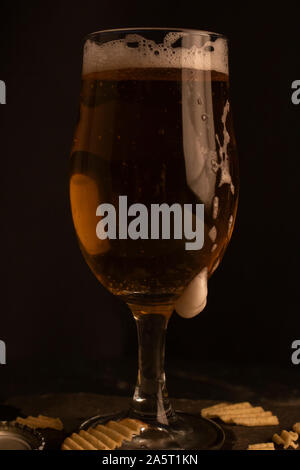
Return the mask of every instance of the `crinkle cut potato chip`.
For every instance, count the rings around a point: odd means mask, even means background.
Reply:
[[[261,406],[255,407],[248,402],[243,402],[234,404],[222,403],[205,408],[202,409],[201,413],[203,417],[212,418],[218,418],[227,424],[235,424],[245,426],[270,426],[279,424],[277,416],[274,416],[271,411],[265,411]]]
[[[218,416],[226,411],[228,412],[234,410],[251,408],[251,406],[249,402],[240,402],[242,403],[230,404],[226,403],[222,403],[205,408],[202,409],[201,414],[204,417],[213,418]]]
[[[98,450],[109,450],[109,447],[104,443],[96,437],[86,431],[82,430],[79,433],[80,436],[91,444]]]
[[[113,450],[121,446],[124,440],[127,441],[131,441],[134,436],[139,434],[144,429],[148,427],[148,425],[138,420],[127,418],[119,421],[110,421],[104,425],[100,424],[94,428],[92,427],[86,430],[82,430],[78,433],[74,433],[69,437],[66,438],[61,447],[62,450]]]
[[[283,446],[283,449],[287,449],[290,447],[294,448],[292,449],[296,449],[300,446],[294,442],[297,441],[299,437],[298,433],[296,432],[283,430],[279,436],[276,432],[273,436],[272,440],[278,445]]]
[[[250,413],[244,412],[236,414],[230,414],[220,415],[220,417],[219,417],[223,422],[227,424],[236,423],[237,420],[242,420],[246,421],[248,418],[253,421],[254,421],[255,418],[263,419],[267,417],[271,417],[272,413],[269,411],[261,411],[263,412],[258,412]]]
[[[298,422],[294,424],[293,427],[293,431],[299,434],[300,436],[300,422]]]
[[[90,428],[86,431],[95,437],[105,445],[108,449],[113,450],[118,446],[117,442],[106,435],[99,430],[94,428]]]
[[[29,427],[33,429],[44,429],[48,428],[53,429],[60,431],[63,430],[63,424],[60,418],[54,418],[42,415],[40,415],[37,417],[29,416],[26,418],[17,417],[15,421],[15,422]]]
[[[247,451],[248,450],[275,450],[274,443],[272,442],[269,442],[265,443],[260,443],[248,445]]]
[[[237,425],[252,427],[253,426],[275,426],[279,424],[279,421],[277,416],[269,416],[263,417],[265,416],[259,417],[261,416],[253,417],[239,418],[235,418],[233,419],[233,423]]]

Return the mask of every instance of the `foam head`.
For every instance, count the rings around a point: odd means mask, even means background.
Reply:
[[[209,35],[202,37],[202,44],[195,44],[188,33],[182,32],[170,32],[165,37],[163,43],[159,44],[152,40],[148,40],[137,34],[129,34],[123,39],[115,40],[100,44],[91,39],[87,40],[84,47],[83,70],[84,75],[97,72],[104,71],[128,68],[186,68],[206,71],[211,70],[228,74],[228,61],[227,40],[219,36],[215,41],[211,41]],[[181,38],[181,47],[174,47],[174,44]]]

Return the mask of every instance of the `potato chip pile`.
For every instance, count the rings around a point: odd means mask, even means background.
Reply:
[[[222,403],[202,409],[201,413],[203,417],[210,418],[218,418],[227,424],[234,424],[244,426],[269,426],[278,425],[279,423],[277,416],[274,416],[271,411],[265,411],[261,406],[254,407],[248,402],[240,402],[242,403],[230,404]]]
[[[289,431],[283,430],[279,436],[276,432],[272,437],[273,442],[254,444],[248,445],[247,450],[275,450],[274,443],[286,450],[290,448],[295,449],[299,449],[299,444],[294,443],[299,439],[300,423],[295,423],[293,427],[293,431]]]
[[[273,441],[277,444],[284,447],[283,448],[283,449],[287,449],[290,447],[294,448],[292,449],[296,449],[300,446],[294,442],[297,441],[299,437],[299,435],[297,432],[282,430],[280,437],[276,432],[273,436]],[[300,423],[295,423],[298,424]]]
[[[82,430],[78,433],[73,433],[70,437],[66,438],[62,445],[62,450],[113,450],[121,446],[124,440],[131,441],[134,436],[140,434],[140,432],[148,427],[146,424],[138,420],[128,418],[118,421],[110,421],[104,425],[99,424],[95,428],[91,427],[86,430]]]

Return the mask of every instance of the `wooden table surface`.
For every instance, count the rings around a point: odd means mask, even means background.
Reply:
[[[0,419],[14,418],[16,413],[27,415],[43,414],[62,418],[67,434],[76,429],[85,419],[98,414],[116,412],[127,408],[128,399],[133,393],[136,377],[136,357],[131,360],[109,360],[91,363],[79,361],[75,364],[66,361],[56,362],[52,365],[43,361],[35,364],[23,362],[22,367],[14,367],[11,363],[1,369],[0,406]],[[235,364],[200,362],[195,362],[169,358],[167,362],[167,387],[175,408],[193,414],[200,414],[201,408],[220,402],[237,402],[248,401],[255,406],[260,406],[278,416],[281,425],[273,427],[244,427],[232,425],[222,425],[226,435],[224,449],[246,449],[249,444],[270,441],[274,433],[285,429],[290,430],[295,422],[300,422],[300,366],[296,367],[265,364]]]
[[[86,419],[94,415],[114,413],[126,409],[128,402],[128,398],[117,396],[100,395],[91,393],[62,393],[60,394],[49,394],[20,396],[16,396],[8,399],[4,405],[18,409],[25,415],[36,415],[41,414],[61,418],[64,424],[66,433],[70,433],[76,430],[81,423]],[[222,425],[226,437],[223,450],[245,450],[249,444],[264,442],[270,441],[275,432],[279,433],[284,429],[290,430],[295,422],[300,420],[300,399],[282,403],[277,401],[267,400],[263,400],[259,402],[252,402],[253,405],[259,405],[263,406],[265,410],[270,410],[279,417],[280,426],[251,427],[247,427],[232,425]],[[216,403],[216,401],[206,400],[174,399],[172,401],[175,409],[195,414],[200,414],[202,408]]]

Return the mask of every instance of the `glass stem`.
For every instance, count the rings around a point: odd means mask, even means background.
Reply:
[[[168,425],[170,418],[174,418],[175,414],[169,401],[166,386],[164,367],[165,345],[165,337],[168,320],[164,315],[156,314],[143,314],[135,317],[138,335],[138,374],[136,388],[131,403],[131,415],[140,419],[151,420]]]

